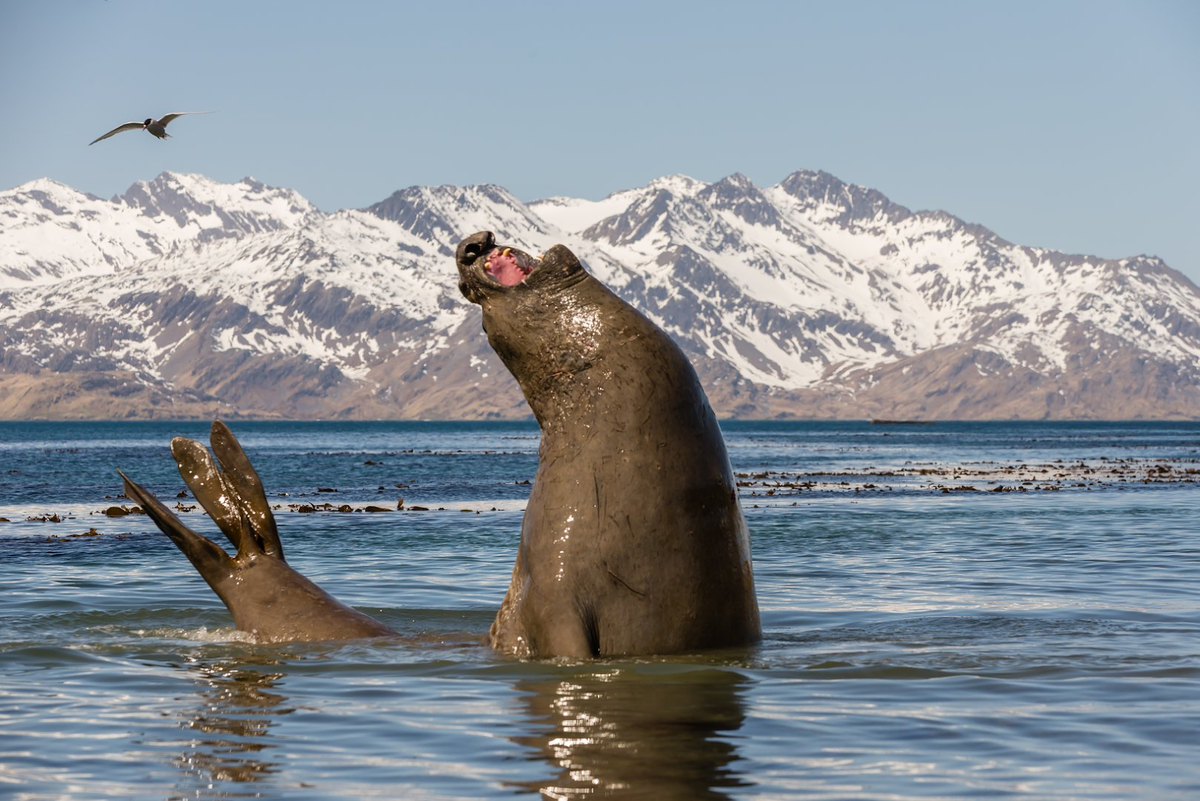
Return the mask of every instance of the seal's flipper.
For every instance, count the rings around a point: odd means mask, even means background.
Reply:
[[[211,428],[211,445],[223,472],[223,476],[233,488],[241,511],[247,517],[263,551],[267,554],[283,559],[283,550],[276,523],[260,479],[237,439],[226,425],[219,421],[213,421]]]
[[[159,528],[176,543],[229,610],[238,629],[252,633],[258,642],[325,641],[396,635],[388,626],[336,600],[284,561],[275,522],[258,477],[232,433],[222,423],[213,424],[213,447],[225,471],[219,470],[202,443],[176,437],[170,444],[181,474],[197,500],[239,551],[233,557],[212,541],[190,530],[158,498],[123,475],[127,496],[139,503]]]
[[[118,470],[123,480],[127,497],[136,502],[165,534],[170,538],[211,585],[218,577],[232,571],[233,561],[220,546],[185,526],[173,512],[164,505],[152,494],[126,476],[122,471]]]
[[[239,555],[248,555],[263,551],[254,535],[249,520],[243,512],[236,496],[236,490],[217,468],[207,450],[201,443],[182,437],[177,437],[171,440],[171,451],[176,460],[180,474],[196,499],[237,550]]]

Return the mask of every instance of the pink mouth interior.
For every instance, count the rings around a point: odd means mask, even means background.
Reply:
[[[517,252],[506,249],[494,248],[488,256],[484,267],[490,276],[499,283],[506,286],[511,286],[521,283],[532,271],[533,265],[523,265],[518,261]]]

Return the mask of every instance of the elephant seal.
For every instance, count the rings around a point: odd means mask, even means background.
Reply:
[[[395,635],[394,631],[378,621],[339,602],[286,563],[276,524],[260,479],[230,429],[218,420],[211,426],[211,444],[223,470],[217,468],[202,444],[182,437],[173,438],[170,446],[184,481],[202,507],[237,549],[234,558],[216,543],[186,527],[174,513],[149,492],[118,471],[124,481],[126,496],[137,502],[161,530],[177,545],[230,611],[238,629],[252,633],[258,642],[324,641]]]
[[[493,649],[521,657],[590,657],[672,653],[753,643],[761,637],[748,534],[720,428],[690,362],[669,336],[589,274],[568,248],[557,244],[539,259],[514,248],[498,246],[492,232],[479,232],[460,242],[456,255],[462,294],[482,308],[483,328],[491,346],[517,380],[542,430],[539,463],[524,519],[512,581],[488,636]]]

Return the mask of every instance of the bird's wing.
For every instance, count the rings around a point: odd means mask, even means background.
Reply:
[[[209,111],[194,112],[196,111],[187,111],[185,112],[175,112],[164,115],[158,120],[164,127],[178,117],[191,114],[202,114],[213,113]]]
[[[118,133],[130,130],[141,129],[144,124],[142,121],[132,121],[123,124],[106,133],[89,143],[89,146],[104,139],[108,138]]]

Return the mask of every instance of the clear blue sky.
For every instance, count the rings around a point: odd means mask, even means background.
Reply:
[[[819,169],[873,188],[914,209],[942,208],[1019,243],[1111,257],[1154,253],[1200,284],[1200,2],[1168,2],[729,2],[496,3],[240,2],[0,1],[0,189],[45,176],[106,198],[164,170],[197,172],[228,182],[247,176],[298,190],[324,210],[366,206],[412,184],[498,183],[525,200],[560,194],[594,199],[675,172],[710,181],[738,171],[767,187],[798,168]],[[167,143],[136,130],[88,147],[87,142],[120,123],[179,110],[216,110],[217,114],[176,120]]]

